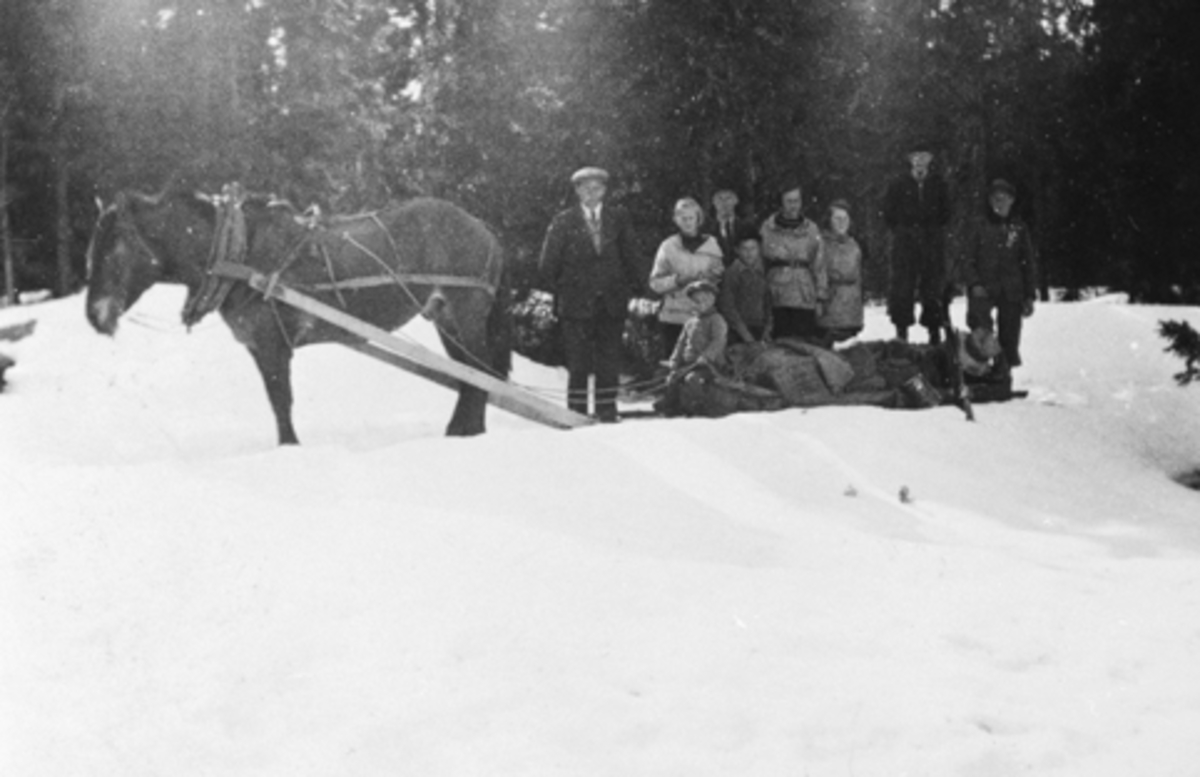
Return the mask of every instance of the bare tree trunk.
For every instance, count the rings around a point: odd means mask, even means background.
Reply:
[[[55,144],[54,164],[55,168],[55,239],[57,272],[56,276],[55,297],[65,297],[71,292],[74,283],[71,253],[73,245],[69,198],[70,165],[67,153],[67,142],[60,128]]]
[[[9,193],[8,188],[7,169],[9,146],[9,139],[7,119],[7,107],[0,109],[0,251],[3,255],[4,267],[5,293],[4,301],[6,305],[14,305],[17,299],[16,292],[14,259],[8,212]]]

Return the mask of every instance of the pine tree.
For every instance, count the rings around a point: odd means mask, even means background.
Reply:
[[[1160,322],[1159,334],[1169,342],[1168,347],[1164,350],[1181,358],[1185,361],[1185,369],[1173,377],[1182,386],[1188,385],[1194,381],[1200,381],[1200,334],[1186,321],[1169,320]]]

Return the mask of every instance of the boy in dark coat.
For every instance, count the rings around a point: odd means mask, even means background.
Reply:
[[[755,230],[747,229],[738,236],[736,243],[736,259],[728,268],[722,278],[717,307],[728,325],[730,340],[735,343],[750,343],[763,341],[769,337],[772,323],[772,299],[761,254],[761,237]]]

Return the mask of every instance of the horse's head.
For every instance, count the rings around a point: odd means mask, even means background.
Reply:
[[[203,278],[203,268],[212,237],[212,207],[188,197],[150,197],[140,194],[121,192],[112,205],[102,208],[87,251],[88,274],[87,317],[95,329],[104,334],[114,334],[121,315],[133,305],[147,289],[158,282],[181,283],[192,289],[198,287]]]

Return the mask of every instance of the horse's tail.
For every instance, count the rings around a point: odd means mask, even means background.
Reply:
[[[497,270],[495,278],[495,295],[488,316],[486,330],[492,368],[499,377],[507,377],[511,370],[515,332],[512,313],[510,275],[501,246],[497,240],[493,239],[488,263]]]

